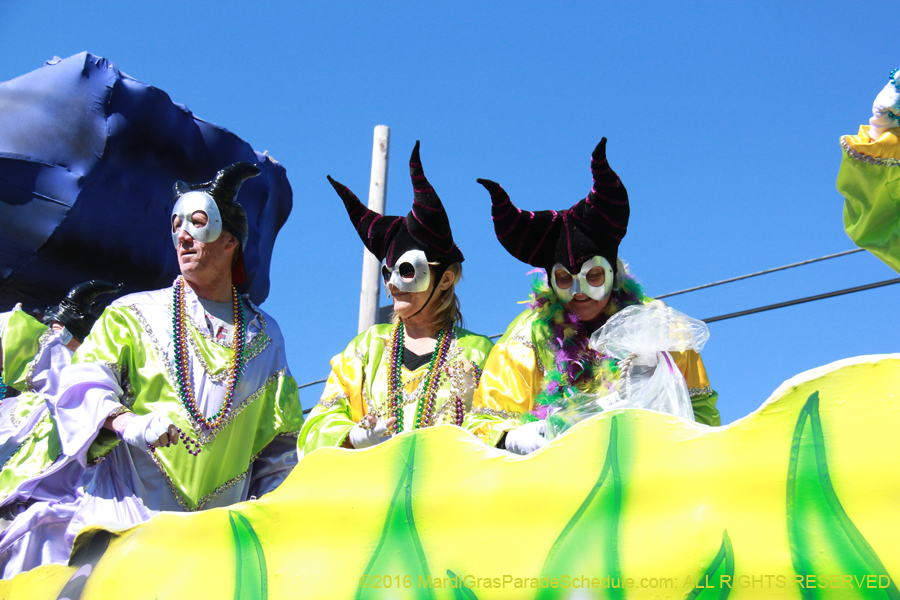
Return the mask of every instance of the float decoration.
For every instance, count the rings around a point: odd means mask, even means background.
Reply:
[[[162,514],[128,531],[84,530],[77,538],[71,566],[48,565],[0,583],[2,598],[212,598],[417,598],[485,600],[493,598],[777,598],[900,598],[894,578],[900,573],[899,523],[900,477],[895,464],[900,451],[900,416],[895,399],[900,383],[900,354],[847,359],[800,375],[783,384],[758,411],[726,427],[710,428],[656,412],[635,409],[610,411],[583,422],[532,455],[522,458],[488,447],[457,427],[438,427],[406,433],[369,450],[319,449],[303,459],[281,488],[260,500],[194,514]]]
[[[66,59],[53,59],[37,70],[0,84],[0,306],[23,302],[27,309],[44,307],[59,300],[74,284],[96,278],[125,283],[124,293],[168,287],[179,272],[169,235],[173,185],[177,181],[210,181],[219,169],[242,160],[258,165],[263,174],[242,187],[239,200],[247,212],[251,238],[244,252],[247,280],[240,291],[249,292],[253,301],[259,305],[268,296],[270,259],[275,239],[292,208],[292,193],[283,167],[227,130],[195,117],[187,107],[174,103],[164,91],[131,78],[105,59],[85,52]]]

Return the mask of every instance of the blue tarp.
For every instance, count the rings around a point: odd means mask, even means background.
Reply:
[[[58,302],[75,283],[97,278],[126,283],[123,293],[169,286],[179,270],[169,231],[169,220],[173,203],[172,186],[176,180],[197,183],[211,180],[219,169],[239,160],[259,164],[261,175],[244,183],[237,198],[248,214],[250,237],[244,256],[247,278],[240,291],[249,291],[254,302],[260,303],[268,296],[270,259],[276,236],[292,209],[292,194],[284,168],[230,132],[196,117],[184,106],[173,103],[165,92],[129,77],[106,59],[83,53],[69,58],[51,60],[35,71],[0,84],[0,310],[8,310],[15,301],[38,309]]]

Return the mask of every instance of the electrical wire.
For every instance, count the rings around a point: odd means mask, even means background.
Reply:
[[[653,297],[657,299],[660,299],[709,288],[720,285],[788,269],[847,255],[865,251],[861,248],[855,249],[787,265],[769,269],[745,275],[715,282]]]
[[[706,323],[710,323],[729,319],[800,304],[867,290],[900,283],[900,278],[879,282],[855,287],[793,300],[769,305],[705,319],[701,319]]]

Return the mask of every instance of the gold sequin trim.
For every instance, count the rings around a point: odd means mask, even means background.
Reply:
[[[540,354],[537,350],[533,340],[520,334],[509,337],[507,342],[516,342],[532,350],[535,356],[538,370],[542,375],[546,375],[547,370],[544,364]]]
[[[356,348],[354,352],[354,356],[363,364],[363,367],[365,367],[367,363],[367,358],[366,353],[361,350],[360,348]]]
[[[87,466],[90,467],[95,467],[104,461],[109,455],[109,453],[106,454],[98,457],[92,460],[87,462]]]
[[[522,413],[514,412],[510,412],[503,410],[497,410],[485,407],[478,407],[473,410],[471,414],[478,416],[491,416],[498,417],[505,420],[509,419],[518,420],[522,417]]]
[[[5,469],[11,460],[15,457],[25,444],[28,440],[27,438],[21,442],[10,455],[8,459],[4,462],[0,470]]]
[[[339,393],[327,399],[322,398],[318,401],[318,405],[326,409],[330,408],[342,400],[347,400],[349,396],[345,393]]]
[[[10,455],[0,468],[0,470],[5,469],[11,460],[16,457],[16,456],[27,442],[30,440],[30,436],[24,439],[15,449]],[[63,454],[61,450],[54,459],[42,469],[38,473],[34,473],[31,477],[36,477],[41,474],[45,472],[49,467],[53,465],[58,458]]]
[[[107,418],[116,417],[122,414],[126,413],[131,412],[127,407],[120,405],[111,411],[107,416]]]
[[[108,369],[116,374],[118,378],[118,382],[124,393],[124,398],[121,399],[122,404],[129,409],[133,407],[135,400],[135,393],[129,377],[127,367],[118,364],[118,363],[107,362],[103,363]]]
[[[690,387],[688,390],[691,397],[703,395],[710,395],[714,392],[710,386],[706,386],[704,387]]]
[[[203,430],[188,413],[187,417],[198,442],[202,446],[214,440],[217,434],[230,423],[250,404],[262,395],[271,384],[284,376],[287,368],[283,368],[271,375],[262,386],[240,403],[233,407],[232,411],[218,427],[212,430]],[[136,306],[130,306],[134,311],[137,319],[149,337],[152,344],[160,359],[164,364],[173,389],[177,389],[177,378],[172,361],[164,351],[160,343],[153,333],[151,328],[145,317]],[[171,310],[171,302],[167,305]]]
[[[852,148],[849,142],[849,136],[843,136],[841,139],[841,145],[850,157],[856,160],[870,164],[880,166],[896,167],[900,166],[900,159],[894,158],[884,158],[868,156]]]
[[[515,342],[523,345],[530,349],[535,350],[535,345],[532,340],[533,339],[528,338],[521,334],[517,334],[508,338],[508,342]]]
[[[224,369],[219,374],[213,374],[212,370],[207,364],[194,336],[189,335],[188,340],[193,350],[194,355],[207,375],[208,379],[216,383],[220,383],[225,380],[228,374],[228,368]],[[252,340],[250,348],[245,354],[245,365],[267,348],[271,342],[271,338],[261,332]],[[214,342],[226,348],[231,349],[231,346],[224,345],[213,339],[201,330],[197,328],[193,321],[189,321],[197,333],[206,339]]]
[[[439,423],[441,417],[451,411],[454,413],[451,419],[454,424],[455,422],[455,410],[456,406],[455,397],[452,396],[436,410],[432,419],[432,425],[435,425]]]

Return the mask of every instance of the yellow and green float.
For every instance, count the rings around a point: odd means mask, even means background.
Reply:
[[[487,447],[459,428],[449,426],[408,433],[368,450],[321,449],[304,458],[281,488],[260,500],[194,514],[162,514],[129,531],[85,530],[79,535],[70,566],[49,565],[0,583],[0,597],[17,599],[102,598],[156,599],[421,598],[467,600],[545,598],[749,599],[770,598],[900,598],[895,577],[900,576],[900,414],[900,355],[876,355],[845,360],[801,374],[782,385],[756,412],[723,428],[709,428],[644,410],[613,411],[585,421],[531,456],[519,457]]]

